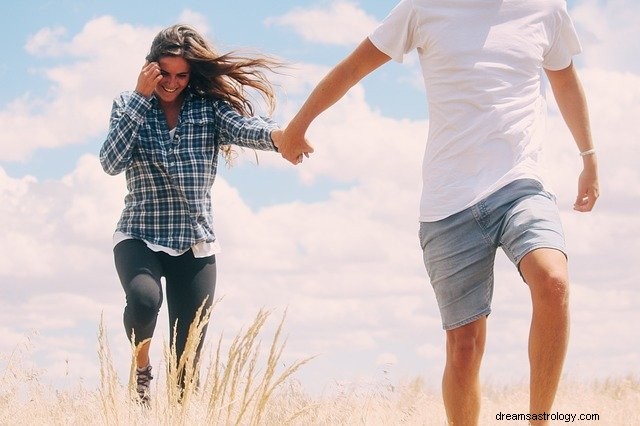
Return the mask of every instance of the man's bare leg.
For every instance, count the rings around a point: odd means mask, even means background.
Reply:
[[[530,377],[530,410],[532,414],[550,413],[556,394],[568,345],[569,333],[569,294],[567,261],[565,255],[556,249],[536,249],[525,256],[520,263],[520,270],[531,291],[533,311],[529,339]],[[531,425],[544,425],[550,423],[543,421],[532,421]]]
[[[473,426],[478,424],[480,409],[480,389],[479,372],[485,345],[486,331],[486,316],[464,326],[451,330],[447,330],[447,358],[442,383],[444,403],[449,424],[465,426]]]

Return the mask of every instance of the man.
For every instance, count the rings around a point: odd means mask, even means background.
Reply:
[[[500,246],[516,266],[531,292],[533,312],[529,340],[530,376],[530,414],[540,414],[551,410],[562,369],[569,336],[568,278],[564,239],[554,195],[549,193],[541,164],[545,109],[542,75],[544,70],[565,121],[574,138],[583,163],[574,210],[590,212],[598,196],[597,162],[591,135],[585,96],[571,59],[581,49],[563,0],[469,0],[452,2],[448,0],[402,0],[375,31],[321,81],[285,130],[279,150],[290,162],[302,162],[303,155],[314,151],[305,138],[306,129],[319,114],[339,100],[353,85],[392,58],[400,62],[406,52],[418,50],[429,102],[429,132],[423,164],[423,187],[420,211],[420,237],[425,263],[439,306],[446,335],[446,362],[443,378],[443,397],[449,423],[459,425],[477,425],[480,408],[479,370],[483,353],[493,285],[493,266],[496,249]],[[531,424],[546,424],[536,419]]]

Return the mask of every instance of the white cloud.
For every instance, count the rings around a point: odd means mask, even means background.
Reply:
[[[392,353],[386,352],[385,353],[381,353],[378,357],[376,361],[377,365],[384,366],[388,367],[397,364],[398,360],[396,355]]]
[[[315,7],[310,9],[297,8],[282,16],[270,18],[266,20],[267,25],[273,25],[289,27],[309,41],[318,43],[350,46],[361,42],[377,26],[378,21],[355,4],[347,1],[334,1],[326,8]]]
[[[32,55],[54,56],[65,59],[60,65],[35,70],[49,82],[50,88],[44,93],[28,93],[9,102],[0,112],[0,126],[3,130],[3,137],[13,142],[3,145],[0,161],[25,161],[36,150],[42,148],[53,148],[82,143],[103,133],[108,122],[111,103],[114,96],[124,88],[134,89],[138,70],[142,65],[155,30],[119,23],[109,16],[94,19],[87,23],[79,33],[66,40],[67,31],[60,27],[42,29],[27,41],[25,48]]]
[[[45,27],[29,38],[25,46],[27,52],[33,55],[56,56],[60,55],[62,52],[60,38],[67,34],[65,27]]]
[[[124,183],[121,177],[113,179],[102,172],[96,158],[92,156],[85,156],[79,160],[75,171],[62,179],[40,182],[31,177],[13,179],[0,172],[0,193],[5,201],[0,208],[0,217],[8,230],[0,235],[0,244],[12,248],[0,261],[0,276],[32,278],[38,284],[19,291],[48,289],[51,283],[42,280],[55,276],[61,279],[65,274],[80,273],[91,273],[93,266],[85,262],[104,256],[99,246],[109,242],[109,232],[104,231],[113,228],[124,194]]]
[[[185,9],[180,15],[177,21],[179,23],[183,23],[191,26],[199,32],[204,35],[208,33],[210,29],[207,18],[200,13],[193,11],[189,9]]]
[[[435,345],[429,343],[418,346],[416,352],[428,360],[436,359],[439,360],[444,360],[444,356],[445,352],[444,346],[440,345]]]
[[[640,27],[638,19],[640,15],[640,3],[634,0],[610,0],[604,1],[586,0],[581,2],[569,11],[581,38],[584,51],[582,55],[587,66],[609,70],[616,70],[620,72],[630,71],[636,73],[640,73],[640,44],[634,41],[640,40]]]

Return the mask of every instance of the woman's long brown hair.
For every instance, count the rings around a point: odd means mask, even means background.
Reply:
[[[277,68],[283,66],[281,62],[265,56],[248,57],[232,52],[221,55],[217,53],[206,39],[190,26],[179,24],[161,30],[154,39],[146,59],[151,62],[157,61],[163,56],[179,56],[185,59],[190,65],[190,77],[189,86],[193,93],[227,101],[241,114],[251,116],[255,111],[246,88],[255,89],[267,104],[269,113],[273,112],[276,104],[276,99],[272,85],[266,76],[265,72],[272,72]],[[229,146],[222,146],[222,150],[227,162],[232,161],[233,153]]]

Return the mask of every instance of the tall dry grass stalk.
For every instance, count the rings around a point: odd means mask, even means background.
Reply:
[[[151,405],[146,408],[136,403],[132,386],[120,385],[102,318],[98,330],[98,354],[100,362],[100,383],[96,389],[85,389],[81,383],[68,390],[56,390],[40,381],[41,372],[28,361],[29,345],[21,345],[9,354],[0,353],[0,425],[69,424],[146,425],[351,425],[445,425],[444,409],[439,389],[428,388],[420,378],[404,383],[391,383],[386,376],[372,383],[358,383],[328,386],[323,395],[311,397],[292,376],[308,359],[283,366],[282,354],[287,342],[282,336],[286,312],[271,332],[267,332],[270,312],[260,310],[251,324],[239,332],[226,346],[221,335],[214,350],[206,357],[196,360],[194,354],[199,337],[212,311],[205,310],[193,325],[184,360],[175,359],[175,349],[165,345],[165,367],[154,381]],[[553,410],[565,413],[598,413],[600,421],[575,423],[585,425],[640,425],[640,378],[636,375],[593,382],[563,380]],[[525,413],[528,406],[528,391],[525,383],[500,386],[484,384],[480,425],[521,424],[517,422],[496,422],[496,413]],[[183,390],[179,391],[181,373],[185,384]]]
[[[207,423],[257,424],[262,422],[267,406],[276,390],[280,387],[303,365],[312,358],[307,358],[293,363],[277,375],[276,368],[281,363],[282,353],[287,341],[280,342],[282,329],[286,314],[284,314],[272,338],[268,357],[262,366],[259,359],[261,344],[258,338],[270,314],[262,309],[257,315],[252,325],[243,333],[238,334],[233,341],[227,353],[227,364],[221,364],[221,346],[219,341],[215,356],[211,363],[213,367],[209,369],[205,387],[206,392],[209,396],[207,411]],[[292,421],[300,412],[295,412],[287,421]]]
[[[41,371],[34,367],[29,365],[25,365],[24,359],[26,355],[32,348],[32,335],[28,335],[23,342],[20,342],[9,354],[0,353],[0,424],[15,418],[20,418],[23,409],[25,405],[25,400],[32,400],[44,394],[40,385],[39,378]]]
[[[277,390],[285,384],[300,367],[307,363],[311,358],[302,359],[282,368],[282,355],[287,341],[281,337],[286,314],[284,313],[271,338],[268,355],[262,356],[261,344],[270,311],[260,310],[247,330],[241,330],[232,340],[227,350],[223,351],[223,335],[219,339],[215,350],[210,356],[207,364],[203,364],[197,354],[206,326],[217,303],[205,309],[205,303],[200,307],[190,328],[182,355],[178,360],[175,344],[165,344],[164,357],[164,381],[152,386],[152,401],[149,407],[145,408],[137,404],[135,386],[135,359],[142,343],[137,346],[132,345],[132,358],[127,390],[123,390],[113,365],[111,353],[102,318],[100,323],[98,336],[101,379],[99,391],[103,424],[125,424],[138,423],[179,425],[194,424],[262,424],[269,405]],[[290,421],[304,411],[297,407],[285,421]],[[176,324],[174,325],[173,339],[175,343]]]
[[[98,330],[98,355],[100,367],[100,379],[99,396],[102,407],[102,415],[105,424],[120,424],[121,416],[120,404],[118,402],[118,384],[117,373],[113,365],[111,351],[106,332],[103,315],[101,314]]]

